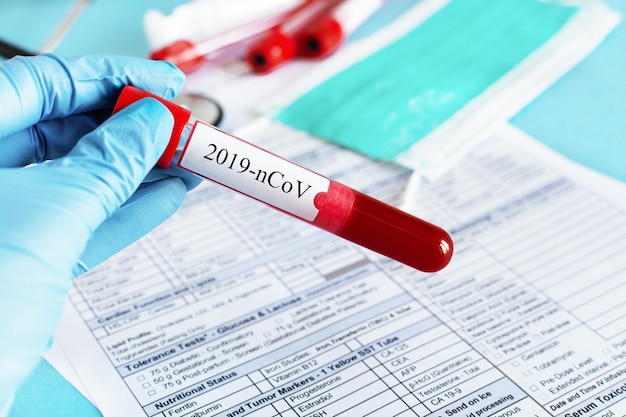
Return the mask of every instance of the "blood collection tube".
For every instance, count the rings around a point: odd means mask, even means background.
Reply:
[[[310,58],[316,58],[324,56],[332,52],[352,33],[379,9],[383,6],[385,0],[346,0],[322,14],[306,25],[297,33],[296,38],[299,56]]]
[[[190,40],[184,39],[177,40],[169,44],[150,53],[149,58],[155,60],[164,60],[170,62],[186,73],[191,73],[200,67],[204,61],[208,59],[214,54],[219,57],[224,57],[225,53],[230,55],[228,49],[235,49],[240,50],[257,40],[270,29],[277,26],[285,17],[287,13],[283,13],[278,15],[270,16],[250,22],[239,27],[231,29],[202,41],[194,42]]]
[[[211,180],[264,203],[269,206],[357,244],[424,272],[435,272],[445,267],[450,261],[453,251],[453,243],[448,233],[439,227],[420,219],[340,183],[327,178],[207,124],[193,118],[190,111],[173,103],[131,86],[125,86],[115,107],[115,112],[142,98],[152,97],[166,105],[174,117],[174,125],[169,144],[158,162],[159,167],[167,167],[172,163],[203,178]],[[182,153],[174,159],[178,145],[183,145]]]
[[[248,50],[245,58],[251,70],[256,73],[263,74],[268,73],[296,57],[298,51],[296,39],[297,32],[316,18],[324,14],[343,0],[305,0],[300,6],[296,8],[277,26],[269,30],[267,34],[257,42],[252,45]]]

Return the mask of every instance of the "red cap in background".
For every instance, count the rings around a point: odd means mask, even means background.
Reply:
[[[344,39],[344,32],[341,25],[333,15],[326,14],[316,19],[297,33],[296,40],[298,47],[298,52],[300,56],[308,58],[317,58],[328,54],[337,49]]]
[[[297,47],[295,39],[291,36],[284,33],[278,30],[272,30],[266,37],[250,47],[246,55],[246,60],[253,72],[263,74],[267,73],[284,64],[294,58],[297,53]]]

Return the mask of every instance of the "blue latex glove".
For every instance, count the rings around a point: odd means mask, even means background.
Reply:
[[[185,75],[167,63],[130,58],[98,56],[71,58],[44,55],[30,58],[19,57],[0,63],[0,416],[6,415],[15,390],[36,365],[51,343],[72,277],[98,263],[134,241],[162,222],[180,206],[187,190],[195,184],[163,170],[151,170],[168,142],[173,123],[171,115],[163,105],[152,99],[145,99],[108,118],[122,85],[131,84],[166,98],[173,98],[182,87]],[[149,173],[149,181],[140,184]]]

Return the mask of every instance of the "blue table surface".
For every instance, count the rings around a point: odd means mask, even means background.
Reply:
[[[626,24],[622,21],[595,51],[513,118],[512,123],[562,154],[578,162],[622,181],[626,181],[626,39]],[[186,2],[181,0],[135,0],[131,2],[119,0],[93,1],[83,13],[55,52],[66,54],[110,53],[145,57],[150,50],[143,34],[142,18],[147,8],[154,8],[169,14],[176,5]],[[101,416],[98,410],[48,364],[44,360],[18,392],[10,417],[94,417]],[[73,4],[73,0],[22,0],[8,5],[8,0],[0,0],[4,2],[0,16],[0,39],[13,42],[24,48],[37,50]],[[380,15],[381,23],[416,0],[389,0],[389,13]],[[626,0],[604,0],[612,8],[626,16]]]

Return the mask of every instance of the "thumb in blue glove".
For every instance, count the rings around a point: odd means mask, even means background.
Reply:
[[[166,63],[118,57],[90,57],[67,59],[51,56],[12,59],[0,65],[0,239],[0,315],[2,336],[0,346],[0,417],[7,413],[16,388],[32,370],[50,345],[73,276],[80,267],[88,268],[135,240],[169,216],[181,203],[187,188],[194,185],[178,177],[160,173],[154,181],[141,185],[167,144],[172,127],[172,117],[163,105],[152,99],[141,100],[104,121],[123,85],[132,84],[167,98],[174,97],[184,82],[183,74]],[[131,221],[142,217],[150,219],[135,227],[125,228]]]

